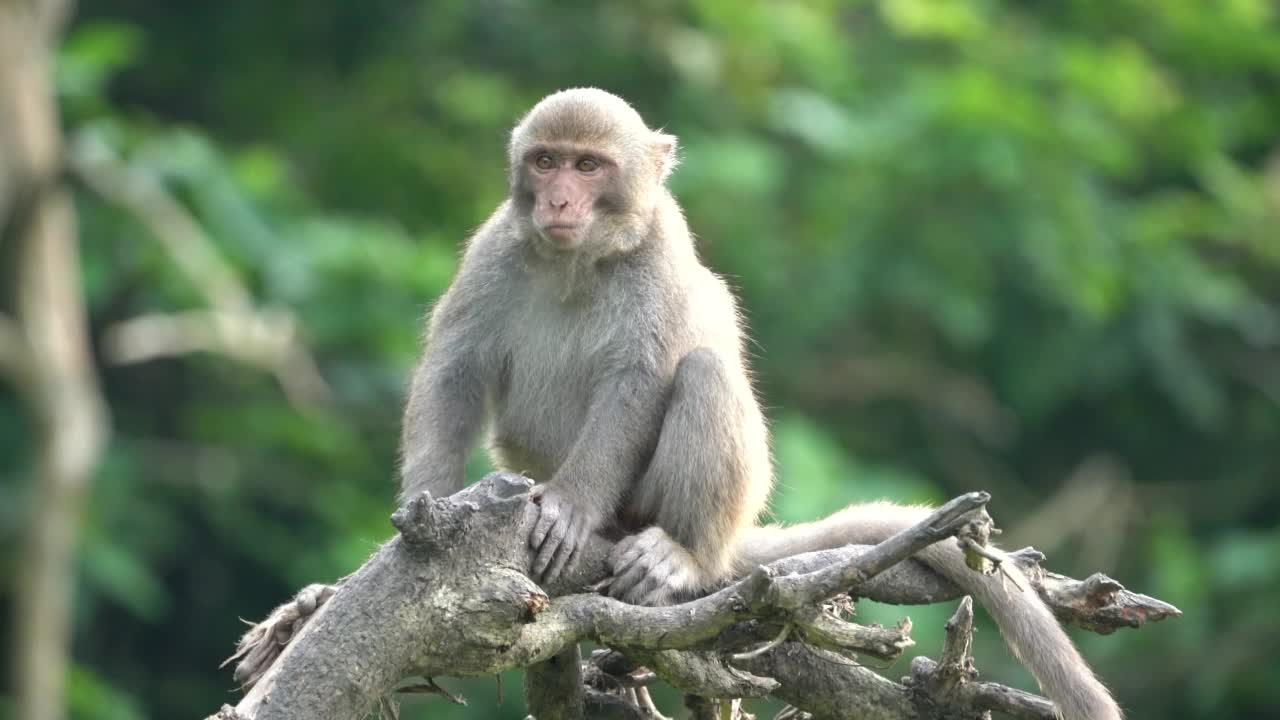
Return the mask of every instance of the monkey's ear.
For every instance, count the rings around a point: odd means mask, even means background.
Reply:
[[[653,154],[658,165],[658,176],[660,182],[665,182],[679,162],[677,138],[673,135],[656,131],[653,134]]]

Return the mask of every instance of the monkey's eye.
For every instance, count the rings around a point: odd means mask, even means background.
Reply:
[[[587,157],[579,160],[575,168],[580,172],[585,173],[591,173],[596,171],[600,166],[599,161],[593,158]]]
[[[553,169],[556,166],[554,160],[550,154],[546,153],[540,153],[534,160],[535,167],[541,170],[545,171]]]

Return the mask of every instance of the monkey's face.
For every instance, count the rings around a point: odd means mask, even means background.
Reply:
[[[648,234],[660,188],[676,162],[674,137],[648,128],[636,111],[620,98],[597,89],[571,89],[549,96],[532,109],[513,130],[509,151],[511,190],[519,228],[540,252],[582,254],[601,257],[634,249]]]
[[[538,146],[526,154],[521,172],[522,210],[528,211],[534,231],[550,246],[560,250],[576,250],[591,235],[599,214],[608,211],[618,178],[618,164],[607,155],[589,148],[570,145]]]

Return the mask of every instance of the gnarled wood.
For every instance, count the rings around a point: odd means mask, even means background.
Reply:
[[[984,514],[985,493],[963,495],[917,525],[876,546],[843,548],[781,560],[705,597],[672,607],[634,607],[588,592],[604,576],[610,543],[598,537],[590,543],[576,569],[559,584],[540,589],[524,574],[531,560],[526,538],[537,511],[530,501],[531,480],[499,472],[449,498],[416,497],[393,517],[402,534],[389,541],[323,604],[270,665],[257,667],[262,676],[239,705],[222,709],[223,716],[251,720],[289,719],[346,720],[362,717],[407,676],[490,675],[503,669],[566,661],[580,640],[594,640],[621,652],[587,674],[588,691],[567,696],[552,687],[577,674],[576,668],[555,667],[554,680],[534,689],[534,706],[544,713],[573,715],[581,702],[627,716],[616,704],[643,687],[636,662],[687,694],[723,698],[773,694],[818,717],[897,718],[963,717],[967,709],[977,713],[1003,695],[1035,698],[1000,686],[972,683],[943,706],[918,683],[903,686],[851,661],[853,651],[889,655],[909,641],[909,626],[890,630],[862,628],[818,608],[821,602],[842,592],[893,602],[931,602],[955,596],[955,590],[908,557],[922,548],[950,536]],[[610,687],[592,679],[601,673],[627,673]],[[295,600],[282,610],[310,609],[320,604]],[[810,646],[799,639],[816,640],[833,651]],[[242,648],[248,662],[256,647]]]

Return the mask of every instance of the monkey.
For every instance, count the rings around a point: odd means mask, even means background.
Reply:
[[[656,605],[683,600],[766,563],[806,551],[880,542],[923,518],[931,509],[880,503],[856,505],[817,522],[787,528],[757,524],[774,482],[768,430],[751,382],[738,307],[726,283],[700,261],[681,208],[665,184],[678,162],[676,137],[650,127],[626,101],[601,89],[581,88],[556,92],[539,102],[513,127],[508,148],[508,196],[468,240],[456,275],[429,315],[425,350],[411,380],[402,428],[401,500],[426,490],[445,496],[463,487],[465,460],[486,429],[493,464],[534,477],[537,518],[528,539],[533,558],[530,576],[548,583],[570,569],[593,532],[618,540],[611,553],[608,595],[627,602]],[[954,543],[937,543],[917,556],[935,571],[980,600],[1066,720],[1120,720],[1120,710],[1025,578],[1010,584],[969,570]]]

